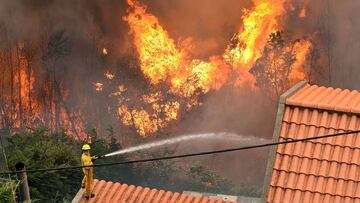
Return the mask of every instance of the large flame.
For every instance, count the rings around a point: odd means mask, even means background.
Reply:
[[[148,81],[143,85],[149,89],[140,90],[130,87],[126,88],[118,71],[107,71],[103,73],[103,78],[93,81],[94,92],[117,99],[114,107],[109,105],[105,109],[112,112],[116,109],[116,115],[122,124],[128,126],[133,126],[137,133],[144,137],[158,132],[172,125],[189,111],[202,104],[203,95],[220,89],[227,85],[239,87],[246,83],[255,88],[261,87],[257,76],[249,71],[260,61],[273,71],[280,69],[286,69],[287,73],[281,76],[279,80],[287,80],[282,84],[293,84],[300,80],[306,79],[309,63],[308,59],[313,48],[311,41],[305,40],[291,40],[279,51],[291,58],[289,65],[267,65],[276,60],[273,53],[265,54],[266,45],[271,34],[281,29],[279,19],[285,15],[285,0],[253,0],[253,5],[249,10],[244,10],[239,31],[232,39],[222,54],[200,59],[193,56],[191,50],[193,46],[191,38],[187,38],[179,43],[171,37],[155,15],[148,12],[146,6],[136,0],[127,0],[129,7],[127,15],[123,18],[128,24],[139,59],[141,71]],[[61,79],[61,75],[52,70],[53,59],[45,57],[40,57],[48,61],[41,63],[34,63],[37,59],[32,59],[34,50],[27,53],[25,49],[32,47],[22,42],[1,49],[0,65],[0,128],[22,128],[46,125],[52,129],[59,130],[65,128],[72,135],[82,140],[86,137],[85,130],[89,123],[82,122],[90,115],[101,115],[97,113],[89,113],[82,108],[88,105],[93,109],[87,101],[81,102],[75,108],[69,108],[67,102],[72,103],[65,80]],[[98,53],[102,59],[109,59],[112,50],[99,45]],[[300,13],[300,17],[306,17],[306,3]],[[112,91],[108,86],[116,84],[116,90]],[[40,51],[40,56],[46,55],[46,50]],[[244,88],[233,89],[238,92]],[[105,110],[98,108],[96,112]],[[100,124],[94,124],[99,128]]]
[[[299,81],[302,80],[306,80],[306,68],[308,68],[309,64],[307,64],[308,58],[308,56],[311,50],[313,45],[312,45],[311,41],[307,40],[302,40],[297,42],[296,42],[293,49],[293,53],[295,53],[296,60],[292,67],[292,69],[289,75],[289,80],[291,83],[291,85],[293,85]]]
[[[302,18],[306,17],[306,13],[307,13],[306,9],[307,5],[308,2],[305,0],[304,1],[302,7],[299,14],[299,17]]]
[[[41,126],[46,125],[52,130],[67,129],[70,136],[81,139],[86,137],[84,125],[80,118],[81,112],[73,113],[68,109],[65,103],[67,96],[65,88],[62,88],[62,83],[53,81],[49,82],[49,78],[45,76],[40,72],[38,67],[29,61],[29,57],[27,48],[30,48],[25,43],[20,42],[10,47],[1,50],[3,54],[1,57],[7,57],[7,61],[1,61],[0,72],[0,128],[11,129],[29,129]]]
[[[160,24],[158,19],[153,15],[146,12],[146,7],[138,2],[132,0],[128,0],[128,4],[131,6],[131,10],[124,20],[128,22],[130,27],[131,32],[134,36],[134,42],[140,58],[141,68],[143,72],[149,79],[152,84],[157,84],[161,81],[168,81],[172,87],[172,91],[179,94],[182,94],[189,77],[196,76],[198,81],[195,88],[190,88],[185,91],[185,95],[191,95],[196,88],[200,88],[205,92],[206,92],[212,89],[217,89],[223,85],[227,79],[229,68],[217,57],[211,57],[208,62],[196,59],[189,59],[186,47],[180,47],[175,44],[174,40],[170,38],[168,33]],[[183,43],[182,46],[189,46],[189,43]],[[212,80],[216,77],[216,80]]]
[[[131,32],[134,37],[134,43],[139,55],[141,70],[153,85],[163,82],[167,82],[170,86],[171,93],[181,97],[190,98],[199,90],[205,93],[211,90],[216,90],[220,88],[224,85],[228,78],[230,67],[223,62],[221,58],[216,56],[210,57],[208,61],[204,61],[199,59],[191,59],[186,51],[188,43],[182,43],[182,45],[177,45],[167,32],[160,24],[158,19],[153,15],[146,12],[146,7],[138,2],[130,0],[127,1],[131,8],[128,15],[123,19],[129,23]],[[160,105],[155,100],[151,102],[145,99],[144,102],[152,106],[153,115],[143,109],[130,109],[123,105],[119,108],[119,114],[121,115],[123,123],[127,125],[134,125],[140,134],[144,136],[149,133],[155,132],[160,128],[166,126],[168,122],[176,119],[181,107],[179,102],[175,101]],[[192,99],[187,102],[183,108],[190,109],[195,105],[200,105],[198,101]],[[153,95],[159,95],[160,98],[167,92],[157,92]],[[158,119],[161,113],[166,116],[162,119]]]
[[[124,19],[129,23],[131,31],[134,36],[134,40],[139,56],[142,70],[152,83],[156,84],[160,81],[166,79],[172,75],[176,75],[179,74],[181,64],[184,57],[182,53],[176,47],[174,41],[170,38],[168,34],[162,27],[156,17],[150,14],[146,13],[146,9],[145,6],[136,4],[138,2],[128,1],[128,2],[132,7],[132,11]]]
[[[234,66],[241,73],[247,76],[241,79],[253,79],[247,74],[255,62],[261,55],[263,49],[267,41],[270,34],[279,29],[278,18],[284,14],[284,10],[283,6],[284,2],[283,0],[253,0],[254,5],[253,9],[249,10],[244,10],[245,15],[242,17],[243,25],[240,30],[238,34],[233,37],[230,44],[227,48],[223,56],[226,61]]]
[[[139,58],[141,70],[150,83],[155,86],[163,82],[170,86],[170,93],[182,98],[191,98],[184,102],[174,100],[162,101],[169,92],[159,91],[153,91],[148,95],[143,95],[142,102],[147,106],[130,107],[121,101],[118,113],[123,124],[134,126],[142,137],[155,132],[165,127],[171,122],[179,118],[179,112],[183,109],[189,110],[197,105],[201,105],[196,95],[197,89],[205,94],[212,90],[220,90],[227,82],[232,82],[239,86],[248,83],[255,87],[255,78],[249,71],[261,55],[271,33],[279,30],[279,18],[285,13],[284,0],[253,0],[253,9],[244,10],[240,32],[234,36],[222,55],[209,57],[206,61],[194,58],[187,51],[191,45],[189,40],[178,44],[171,38],[169,34],[161,25],[157,17],[147,11],[147,7],[137,0],[126,0],[129,6],[128,15],[122,18],[128,23]],[[296,55],[297,61],[294,66],[294,72],[289,76],[295,81],[304,76],[300,74],[304,58],[310,48],[307,43],[301,42],[294,48],[300,52]],[[229,81],[230,72],[236,74],[235,81]],[[112,95],[123,95],[118,91]]]

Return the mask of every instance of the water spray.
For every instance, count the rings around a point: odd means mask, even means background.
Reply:
[[[206,140],[214,139],[218,139],[225,140],[231,142],[240,142],[246,144],[252,144],[259,143],[259,144],[268,142],[269,140],[252,136],[247,136],[239,135],[232,133],[220,132],[222,133],[210,133],[196,134],[184,135],[167,139],[152,142],[143,144],[136,146],[131,147],[106,154],[105,155],[97,156],[97,159],[100,159],[117,155],[119,155],[140,151],[155,148],[162,147],[168,145],[180,143],[188,141],[192,141],[198,139],[208,139]]]

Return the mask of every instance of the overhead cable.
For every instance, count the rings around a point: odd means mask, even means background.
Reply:
[[[349,131],[338,133],[319,136],[310,137],[297,139],[288,139],[283,141],[260,144],[241,147],[231,148],[219,150],[185,154],[160,157],[144,159],[134,160],[119,162],[104,163],[100,164],[95,164],[91,166],[75,166],[57,167],[51,168],[29,169],[21,171],[6,171],[0,172],[0,174],[14,174],[24,172],[30,173],[39,172],[70,170],[79,169],[89,167],[100,167],[118,165],[123,165],[149,162],[165,160],[176,159],[191,157],[208,155],[213,154],[217,154],[238,151],[267,147],[284,144],[289,144],[298,142],[302,142],[311,140],[342,136],[344,135],[355,134],[360,133],[360,130],[353,131]]]

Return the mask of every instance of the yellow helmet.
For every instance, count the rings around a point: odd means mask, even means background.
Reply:
[[[82,146],[82,150],[90,150],[91,149],[90,146],[91,145],[85,144]]]

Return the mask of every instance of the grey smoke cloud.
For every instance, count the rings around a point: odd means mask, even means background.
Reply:
[[[98,106],[105,106],[105,100],[96,100],[91,90],[93,82],[99,80],[107,69],[114,66],[122,54],[127,52],[131,44],[126,23],[122,21],[122,16],[126,15],[126,1],[119,0],[0,0],[0,46],[10,43],[14,44],[19,41],[32,39],[41,45],[41,36],[45,37],[59,30],[64,30],[65,35],[72,41],[72,49],[70,55],[64,60],[57,63],[58,67],[64,67],[61,72],[66,84],[76,93],[70,96],[68,103],[76,106],[80,101],[84,103],[85,98],[93,98],[88,103]],[[306,18],[299,19],[296,13],[291,13],[283,22],[284,31],[300,36],[316,33],[318,46],[322,55],[320,64],[324,71],[323,76],[317,83],[341,87],[360,89],[360,58],[358,54],[360,50],[360,42],[359,38],[360,28],[359,14],[360,1],[345,1],[325,0],[323,1],[308,1]],[[154,13],[171,36],[178,42],[189,37],[194,39],[194,55],[199,58],[205,58],[222,53],[228,43],[229,38],[240,28],[242,8],[252,8],[251,0],[154,0],[150,1],[144,0],[150,12]],[[249,134],[269,139],[271,137],[276,111],[276,101],[270,101],[258,92],[253,92],[247,88],[237,89],[233,87],[227,87],[221,91],[212,93],[206,96],[202,107],[186,116],[180,123],[175,133],[210,132],[234,132],[240,134]],[[261,185],[267,154],[265,150],[238,154],[224,155],[203,160],[204,163],[213,164],[212,167],[239,182],[246,181],[251,184]],[[94,56],[94,50],[100,50],[103,46],[108,48],[111,54],[105,59],[98,54]],[[329,77],[328,68],[330,60],[332,83],[328,81]],[[107,119],[108,113],[102,112],[99,117]],[[303,1],[293,1],[300,5]],[[221,143],[213,147],[222,147]],[[255,157],[249,161],[248,156]],[[234,160],[229,162],[225,160]]]

